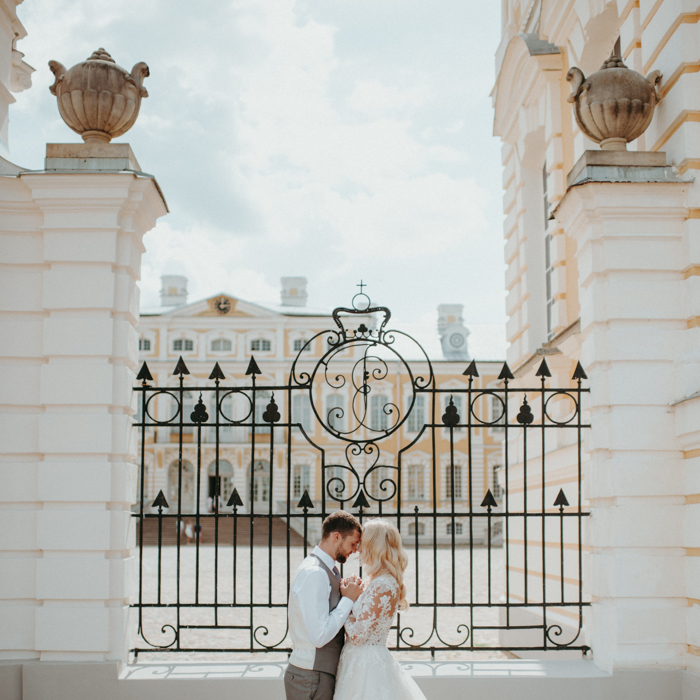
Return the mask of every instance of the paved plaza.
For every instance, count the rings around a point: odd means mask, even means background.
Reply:
[[[409,564],[406,574],[409,601],[416,601],[416,572],[418,572],[419,604],[432,604],[435,594],[439,603],[454,603],[458,606],[438,610],[437,627],[444,643],[456,644],[465,639],[466,631],[461,625],[472,626],[469,607],[463,607],[470,602],[470,579],[473,580],[473,601],[480,603],[488,602],[488,569],[489,553],[486,548],[474,548],[471,563],[469,547],[457,547],[453,570],[451,549],[446,547],[434,551],[430,548],[419,548],[417,567],[415,550],[409,550]],[[235,554],[235,603],[248,606],[252,600],[255,604],[279,606],[254,608],[252,617],[255,633],[252,646],[286,646],[286,610],[287,572],[292,576],[303,555],[303,547],[291,547],[288,560],[286,547],[273,547],[271,558],[267,547],[252,547],[252,586],[251,581],[251,548],[239,546]],[[214,546],[183,545],[180,550],[180,601],[184,604],[217,602],[230,605],[234,600],[234,560],[232,547],[219,548],[218,562],[214,562]],[[214,648],[251,647],[251,629],[184,629],[181,633],[181,647]],[[413,606],[400,617],[404,645],[426,642],[432,630],[433,608]],[[152,644],[167,645],[173,640],[174,633],[167,625],[176,624],[177,609],[144,609],[143,626],[145,635]],[[163,547],[161,558],[161,602],[171,604],[177,602],[177,547]],[[139,660],[163,660],[238,661],[251,658],[249,654],[212,651],[180,654],[140,653]],[[158,600],[158,551],[156,547],[144,547],[143,601],[149,603]],[[504,554],[502,548],[491,548],[491,601],[497,604],[504,593]],[[180,608],[180,625],[213,625],[215,621],[213,608]],[[218,625],[250,626],[251,607],[234,608],[219,609]],[[485,650],[475,652],[453,651],[438,652],[438,659],[494,659],[513,658],[508,654]],[[498,610],[485,608],[474,611],[473,625],[498,625]],[[499,634],[494,630],[477,630],[474,638],[476,647],[497,646]],[[396,652],[400,659],[429,659],[430,651]],[[272,652],[254,655],[261,661],[286,661],[286,653]],[[358,562],[355,556],[344,568],[343,575],[358,573]],[[389,640],[392,645],[396,643],[396,631],[392,630]],[[434,635],[429,645],[443,646]]]

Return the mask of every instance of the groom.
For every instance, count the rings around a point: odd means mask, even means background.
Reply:
[[[344,511],[335,511],[323,521],[321,542],[297,569],[290,590],[288,606],[289,631],[293,647],[284,679],[287,700],[332,700],[335,687],[335,677],[344,639],[344,624],[362,590],[360,581],[357,577],[341,580],[339,571],[335,563],[344,563],[349,556],[357,551],[360,543],[362,528],[356,517]]]

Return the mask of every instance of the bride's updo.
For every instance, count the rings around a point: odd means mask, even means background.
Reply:
[[[362,534],[360,560],[367,574],[372,578],[385,573],[390,573],[399,584],[398,605],[398,610],[406,610],[409,606],[406,596],[406,590],[403,580],[403,575],[408,563],[408,557],[403,547],[401,535],[396,527],[389,520],[379,519],[371,519],[364,526]]]

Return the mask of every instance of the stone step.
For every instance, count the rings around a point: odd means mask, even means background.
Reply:
[[[265,546],[269,544],[270,524],[270,519],[256,517],[253,538],[253,546]],[[277,517],[272,517],[272,546],[287,546],[287,536],[288,528],[284,519]],[[144,546],[158,546],[158,518],[146,518],[144,522],[143,542]],[[163,519],[161,540],[163,546],[173,546],[177,544],[176,520],[172,518]],[[231,518],[221,518],[218,524],[218,545],[233,545],[233,522]],[[236,532],[237,544],[244,546],[249,545],[251,535],[250,518],[244,515],[237,519]],[[214,545],[216,539],[215,518],[201,518],[202,532],[200,544],[205,545]],[[294,530],[289,528],[289,546],[303,546],[303,538]],[[195,545],[194,537],[189,542],[183,531],[180,540],[181,546]],[[136,523],[136,545],[140,542],[139,519],[135,517]],[[195,518],[189,518],[184,522],[191,521],[194,529]]]

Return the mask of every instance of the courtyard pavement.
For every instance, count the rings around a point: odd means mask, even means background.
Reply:
[[[463,606],[470,601],[470,577],[473,581],[473,602],[488,602],[488,549],[474,547],[472,563],[468,547],[457,547],[453,569],[451,548],[421,548],[418,552],[418,567],[414,550],[408,550],[409,564],[405,579],[410,603],[416,602],[416,571],[418,582],[420,604],[432,604],[435,594],[440,603],[455,603],[456,607],[438,609],[436,629],[444,642],[455,644],[465,639],[466,631],[459,625],[498,625],[498,609],[492,608],[476,609],[472,621],[469,608]],[[139,653],[138,661],[252,661],[286,661],[288,654],[274,651],[275,646],[289,646],[286,630],[287,549],[273,546],[271,558],[267,547],[252,547],[252,587],[251,582],[251,548],[238,546],[235,559],[236,574],[235,599],[236,604],[273,604],[279,607],[253,609],[253,628],[257,630],[252,644],[254,648],[273,647],[269,653],[219,652]],[[215,576],[214,546],[200,545],[198,562],[196,545],[182,545],[180,552],[180,602],[185,604],[214,602],[216,593],[219,603],[231,604],[234,597],[234,559],[231,547],[219,547],[217,576]],[[214,649],[251,646],[251,629],[182,629],[181,647]],[[405,645],[426,643],[432,631],[433,607],[413,606],[400,617]],[[173,641],[174,633],[167,625],[174,625],[177,619],[177,609],[144,609],[143,627],[146,638],[153,644],[166,645]],[[171,604],[177,601],[177,547],[163,547],[161,564],[161,602]],[[144,547],[143,599],[145,603],[156,602],[158,594],[158,551],[156,547]],[[491,548],[491,603],[498,603],[504,592],[505,581],[503,549]],[[509,653],[484,651],[437,651],[437,660],[478,660],[514,658]],[[215,621],[213,608],[180,608],[180,625],[213,625]],[[219,608],[218,625],[250,626],[251,608]],[[474,639],[476,647],[496,646],[499,642],[497,630],[475,630]],[[430,651],[402,651],[394,653],[401,660],[430,660]],[[289,553],[289,570],[292,576],[303,555],[303,547],[292,547]],[[344,568],[343,575],[358,573],[357,557],[353,557]],[[434,633],[428,645],[443,646]],[[389,636],[390,645],[396,644],[396,629]]]

